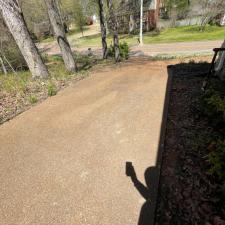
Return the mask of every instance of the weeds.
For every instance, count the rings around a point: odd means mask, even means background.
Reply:
[[[29,95],[29,102],[32,104],[34,104],[38,102],[38,100],[36,96],[35,95],[31,95],[30,97]]]
[[[47,89],[48,87],[48,96],[53,96],[57,94],[57,88],[55,84],[51,82],[49,83]]]

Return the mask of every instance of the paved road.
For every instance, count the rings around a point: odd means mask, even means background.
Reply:
[[[223,40],[219,40],[215,41],[208,41],[186,42],[171,43],[153,44],[146,44],[142,46],[137,45],[131,47],[131,56],[147,56],[168,55],[187,55],[204,54],[208,54],[213,53],[212,49],[217,47],[221,47]],[[44,49],[45,49],[48,54],[52,55],[56,54],[60,54],[60,51],[58,45],[54,42],[39,45],[39,48]],[[101,48],[97,47],[91,47],[92,51],[95,55],[101,56],[102,53]],[[88,48],[81,48],[73,47],[73,50],[85,54],[89,53]]]
[[[155,167],[167,79],[166,62],[141,62],[137,61],[96,72],[91,76],[62,91],[56,96],[50,98],[6,123],[0,127],[0,225],[50,225],[137,225],[142,205],[142,215],[152,201],[145,202],[129,178],[125,174],[125,161],[132,161],[141,182],[136,182],[136,187],[143,190],[145,170],[151,166]],[[152,182],[149,186],[154,189]]]
[[[132,55],[137,56],[143,55],[147,56],[166,55],[181,55],[185,54],[190,55],[198,54],[213,53],[213,48],[217,48],[222,46],[223,40],[219,40],[217,41],[208,41],[188,42],[168,43],[156,44],[152,44],[141,46],[136,46],[132,47]]]

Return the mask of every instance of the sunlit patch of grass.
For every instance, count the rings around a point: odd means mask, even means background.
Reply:
[[[80,28],[76,27],[72,28],[74,29],[68,30],[70,31],[66,34],[68,38],[69,37],[73,37],[72,36],[80,33],[81,35],[81,31]],[[43,43],[47,43],[51,42],[55,40],[54,36],[46,36],[48,37],[41,38],[39,41]],[[87,31],[91,28],[88,26],[84,26],[83,29],[84,35],[85,33],[85,31]]]
[[[29,71],[19,71],[15,74],[16,73],[9,73],[6,75],[0,73],[0,90],[11,94],[15,94],[20,93],[25,95],[28,94],[28,99],[34,91],[35,92],[43,91],[44,88],[48,93],[48,84],[53,83],[66,82],[74,77],[84,76],[89,68],[91,68],[94,64],[98,63],[93,57],[78,55],[75,56],[79,67],[79,71],[75,73],[68,72],[66,69],[61,56],[59,55],[54,56],[46,56],[45,59],[49,72],[49,77],[46,79],[33,79]]]
[[[18,72],[17,74],[11,73],[10,73],[6,75],[0,74],[0,88],[5,91],[11,93],[21,92],[25,92],[26,91],[26,87],[29,80],[31,76],[29,72],[28,71]]]
[[[207,25],[204,31],[200,31],[200,26],[189,26],[170,28],[163,30],[160,32],[153,31],[144,33],[144,44],[161,43],[184,42],[214,40],[223,40],[225,37],[225,27]],[[101,34],[91,35],[86,37],[82,37],[76,40],[76,47],[82,47],[101,46]],[[126,42],[130,45],[135,45],[139,43],[138,40],[139,36],[130,34],[123,34],[119,36],[120,40]],[[112,36],[109,35],[107,38],[108,45],[112,44],[113,40],[112,41]]]
[[[180,42],[184,42],[214,40],[223,40],[225,37],[225,27],[213,26],[207,25],[204,31],[200,31],[200,27],[198,26],[187,26],[183,27],[169,28],[162,31],[157,35],[152,37],[151,33],[146,33],[144,36],[144,41],[146,44],[155,43],[161,43]]]
[[[30,95],[28,99],[31,104],[34,104],[38,102],[38,100],[36,96],[34,95]]]

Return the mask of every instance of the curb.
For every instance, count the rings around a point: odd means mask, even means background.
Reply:
[[[158,196],[159,194],[160,178],[161,172],[161,168],[163,155],[165,144],[164,146],[165,141],[167,126],[168,113],[170,100],[172,84],[173,79],[173,75],[172,66],[169,65],[167,68],[168,75],[167,88],[166,86],[165,100],[163,112],[161,127],[161,131],[160,135],[157,159],[156,164],[157,171],[155,185],[154,184],[155,192],[153,198],[153,219],[149,225],[155,225],[156,221],[156,215],[159,202]]]

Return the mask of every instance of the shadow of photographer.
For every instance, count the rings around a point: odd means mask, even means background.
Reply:
[[[139,225],[153,225],[154,221],[155,213],[156,195],[156,191],[154,187],[156,187],[157,178],[159,171],[157,167],[150,167],[146,169],[144,176],[146,185],[145,185],[138,180],[135,170],[131,162],[127,162],[126,165],[126,175],[130,177],[132,182],[133,182],[134,186],[140,194],[145,200],[145,202],[142,206],[139,217],[138,224]]]

